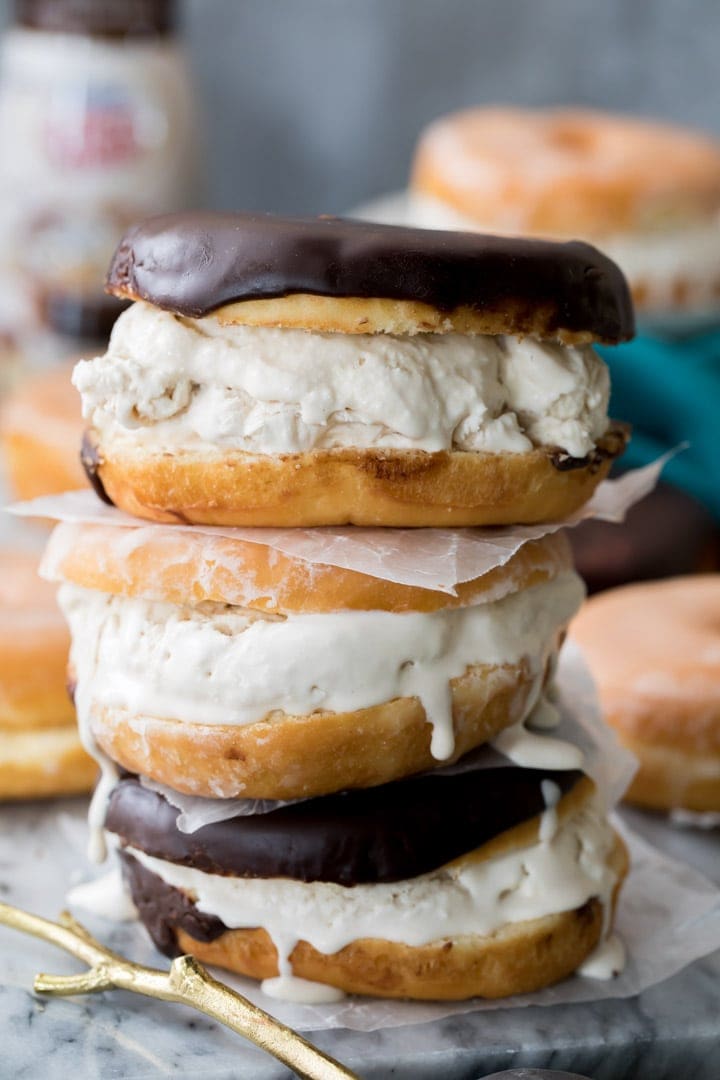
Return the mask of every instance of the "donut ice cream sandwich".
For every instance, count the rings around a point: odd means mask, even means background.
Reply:
[[[535,990],[564,978],[579,967],[610,929],[616,896],[628,865],[624,845],[609,825],[591,781],[576,771],[549,771],[509,767],[474,768],[446,777],[441,771],[384,786],[297,803],[265,813],[214,821],[188,834],[178,826],[178,809],[161,792],[130,776],[121,780],[110,796],[105,827],[117,838],[123,869],[139,914],[159,948],[170,956],[188,952],[205,961],[262,980],[267,993],[313,1001],[328,1000],[328,989],[389,998],[443,999],[496,998]]]
[[[466,229],[559,239],[579,237],[594,243],[619,264],[629,281],[639,311],[712,310],[720,306],[720,142],[708,135],[647,120],[581,109],[477,107],[438,119],[420,135],[410,181],[412,220],[429,227]]]
[[[625,445],[626,432],[607,419],[608,376],[591,343],[624,341],[634,330],[627,284],[615,264],[590,246],[381,226],[329,218],[288,220],[264,215],[195,213],[155,218],[131,230],[119,245],[106,280],[110,292],[136,302],[118,318],[106,355],[78,364],[74,377],[89,425],[83,459],[99,493],[126,511],[153,521],[265,526],[377,525],[382,526],[449,526],[527,523],[561,519],[586,501]]]
[[[74,712],[66,690],[66,668],[70,642],[66,626],[55,600],[54,589],[37,578],[37,558],[20,550],[2,549],[0,557],[0,800],[16,800],[89,792],[94,782],[98,767],[83,750],[78,735]]]
[[[59,600],[72,632],[71,674],[80,724],[87,746],[94,743],[121,767],[195,796],[284,799],[320,795],[348,788],[382,784],[456,758],[523,720],[539,700],[566,627],[583,600],[584,589],[572,566],[568,543],[560,533],[524,545],[505,565],[457,587],[457,596],[393,583],[336,567],[305,562],[263,545],[194,530],[130,528],[65,524],[54,531],[43,562],[43,574],[60,583]]]
[[[636,755],[641,766],[626,795],[627,801],[653,809],[720,813],[720,574],[695,575],[616,588],[590,598],[572,624],[571,635],[584,651],[596,682],[605,718],[616,731],[621,742]]]

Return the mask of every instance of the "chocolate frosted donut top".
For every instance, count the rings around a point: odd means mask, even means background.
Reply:
[[[632,305],[624,276],[613,262],[590,245],[579,242],[566,243],[389,226],[328,217],[291,219],[260,214],[195,213],[166,215],[147,220],[131,229],[119,244],[108,272],[107,289],[118,295],[143,300],[185,316],[201,317],[231,302],[277,298],[299,293],[338,298],[377,298],[425,303],[445,313],[466,307],[480,312],[510,305],[526,314],[542,309],[546,329],[585,332],[610,343],[626,340],[634,333]]]
[[[446,775],[431,774],[386,785],[299,802],[267,813],[212,823],[189,834],[177,830],[178,811],[158,793],[143,787],[135,777],[121,780],[110,797],[105,826],[126,844],[158,858],[215,874],[248,877],[287,877],[305,882],[322,881],[348,886],[401,880],[427,873],[477,848],[507,830],[541,813],[546,808],[540,782],[550,778],[565,795],[583,777],[578,771],[552,771],[500,766]]]

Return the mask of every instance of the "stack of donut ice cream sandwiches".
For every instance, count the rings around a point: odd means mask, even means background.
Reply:
[[[391,227],[328,218],[291,220],[259,215],[182,214],[153,219],[128,232],[110,265],[108,289],[133,304],[119,317],[106,355],[79,363],[74,376],[88,424],[83,460],[99,495],[140,520],[63,522],[52,536],[44,562],[72,631],[71,667],[82,738],[103,767],[90,815],[117,851],[131,896],[154,942],[169,956],[181,951],[259,980],[271,995],[320,1002],[346,993],[413,999],[499,997],[539,989],[576,971],[607,940],[628,857],[576,746],[547,734],[556,653],[584,594],[562,531],[545,532],[452,592],[371,573],[373,553],[400,535],[408,559],[419,556],[430,528],[452,543],[457,529],[559,522],[586,502],[626,443],[626,431],[607,420],[608,376],[591,343],[624,341],[634,330],[628,289],[618,267],[590,246]],[[359,535],[367,554],[363,570],[332,554]],[[310,548],[327,542],[328,561],[302,557],[301,537]]]

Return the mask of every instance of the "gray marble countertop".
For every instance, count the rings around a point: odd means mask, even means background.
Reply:
[[[473,1012],[430,1023],[367,1033],[339,1030],[316,1033],[312,1040],[368,1080],[473,1080],[514,1064],[560,1068],[587,1074],[595,1080],[716,1080],[720,1074],[720,953],[715,953],[634,998],[606,1000],[592,1003]],[[168,1076],[180,1080],[280,1080],[292,1074],[218,1025],[184,1010],[118,992],[95,998],[40,1000],[29,988],[37,971],[74,971],[73,961],[41,942],[24,938],[20,958],[7,967],[0,988],[0,1076],[23,1080],[149,1080]],[[668,826],[660,817],[625,811],[632,827],[658,846],[720,882],[720,830],[703,833]],[[23,868],[45,859],[50,807],[0,807],[0,830],[12,833]],[[57,913],[57,897],[70,881],[54,881],[38,894],[37,883],[43,876],[17,873],[14,865],[0,864],[0,897],[52,917]],[[85,809],[79,800],[56,806],[65,822],[79,822]],[[0,927],[0,952],[9,949],[11,932]],[[162,961],[147,944],[146,962],[159,965]],[[112,946],[113,936],[103,924],[102,938]]]

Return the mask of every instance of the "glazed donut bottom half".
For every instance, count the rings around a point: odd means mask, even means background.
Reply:
[[[161,796],[143,790],[136,781],[122,781],[111,802],[106,826],[121,837],[123,870],[139,914],[159,948],[171,956],[183,952],[259,980],[291,975],[357,995],[434,1000],[460,1000],[476,996],[494,998],[532,991],[561,980],[576,970],[608,931],[620,886],[629,866],[624,845],[606,821],[590,781],[580,775],[501,767],[485,786],[477,773],[467,775],[463,790],[454,798],[460,777],[430,776],[377,790],[381,802],[372,809],[375,792],[362,792],[339,822],[336,796],[303,804],[280,811],[208,825],[188,837],[167,824]],[[390,788],[403,788],[398,823],[382,817]],[[557,785],[558,804],[543,815],[543,781]],[[458,797],[470,813],[457,818],[458,830],[448,829],[448,823],[461,808]],[[257,817],[274,818],[277,813],[287,815],[277,826],[257,822]],[[447,784],[447,801],[425,787]],[[258,835],[242,836],[250,820]]]
[[[563,519],[585,504],[608,472],[612,461],[624,451],[628,430],[618,425],[611,427],[588,456],[577,459],[554,447],[541,447],[527,452],[501,453],[350,448],[312,450],[302,453],[270,455],[236,451],[186,451],[158,452],[141,447],[119,450],[103,445],[91,430],[84,439],[83,460],[88,478],[103,499],[138,517],[160,522],[236,526],[307,527],[341,525],[408,527],[449,527],[529,524]]]
[[[100,748],[122,767],[189,794],[215,798],[291,799],[322,795],[345,788],[371,787],[437,766],[431,747],[432,729],[417,698],[400,698],[373,707],[346,713],[318,711],[305,716],[278,715],[244,726],[186,723],[154,717],[139,717],[123,709],[94,708],[89,727]],[[523,716],[535,681],[526,664],[499,668],[477,666],[452,684],[453,759],[490,740]]]

